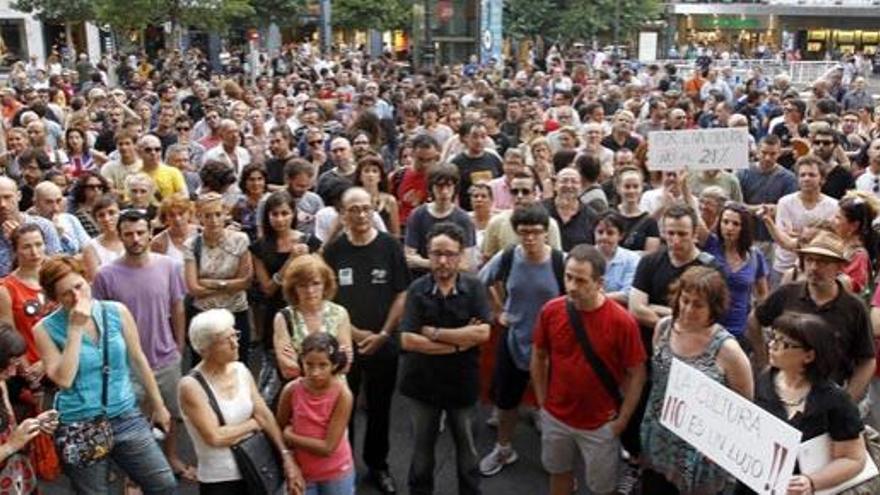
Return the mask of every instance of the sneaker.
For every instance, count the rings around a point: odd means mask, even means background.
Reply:
[[[639,473],[637,467],[627,462],[623,462],[621,472],[618,478],[616,492],[619,495],[629,495],[634,492],[634,490],[639,480]]]
[[[504,448],[496,444],[492,452],[482,459],[479,464],[479,468],[482,475],[488,477],[498,474],[505,466],[513,463],[518,460],[518,456],[515,450],[510,447]]]
[[[497,428],[499,424],[499,413],[497,408],[492,408],[492,412],[485,422],[486,425],[493,428]]]

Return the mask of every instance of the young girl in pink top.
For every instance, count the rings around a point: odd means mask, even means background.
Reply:
[[[353,398],[345,382],[337,377],[346,367],[348,358],[332,335],[321,332],[307,336],[302,342],[299,363],[302,373],[301,377],[285,386],[279,399],[278,421],[283,427],[283,437],[286,444],[292,451],[307,483],[306,495],[354,495],[355,473],[353,457],[347,437],[347,427],[352,410]]]

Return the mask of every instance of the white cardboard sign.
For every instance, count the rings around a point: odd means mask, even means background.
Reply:
[[[652,131],[648,136],[648,160],[647,165],[650,170],[683,170],[744,169],[749,167],[749,134],[746,128],[717,128],[673,131]]]
[[[673,359],[661,414],[660,423],[759,494],[784,495],[794,468],[801,436],[800,431],[680,360]]]

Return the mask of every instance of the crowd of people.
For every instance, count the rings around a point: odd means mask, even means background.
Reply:
[[[593,494],[751,494],[751,490],[659,423],[671,364],[677,358],[802,431],[804,440],[829,433],[832,461],[817,472],[794,472],[787,493],[812,494],[853,478],[867,461],[863,430],[880,426],[880,383],[874,333],[880,334],[880,290],[876,290],[880,201],[880,112],[862,77],[847,77],[842,65],[804,88],[793,87],[787,75],[754,71],[734,81],[724,63],[702,56],[687,75],[670,66],[546,58],[546,67],[444,66],[425,73],[353,52],[322,58],[305,45],[289,47],[252,82],[244,72],[215,73],[179,54],[133,64],[117,84],[83,58],[75,69],[17,74],[0,92],[0,277],[0,488],[31,494],[63,473],[77,494],[107,494],[111,476],[146,494],[176,493],[180,483],[198,483],[200,494],[246,494],[248,481],[233,448],[260,433],[275,452],[289,493],[353,494],[361,477],[384,493],[453,493],[453,487],[435,488],[435,445],[447,429],[453,440],[458,494],[480,494],[483,477],[499,476],[519,458],[514,434],[524,411],[532,412],[551,495],[570,494],[581,478]],[[732,163],[720,170],[655,170],[647,159],[652,132],[742,127],[749,133],[749,163]],[[394,480],[389,464],[392,396],[402,396],[412,447],[406,480]],[[491,451],[477,452],[475,421],[482,401],[497,436]],[[177,438],[189,434],[196,460],[183,457]],[[355,435],[356,412],[365,416],[363,435]],[[356,456],[368,469],[357,476]]]

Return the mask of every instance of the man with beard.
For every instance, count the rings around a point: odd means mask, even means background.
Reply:
[[[93,283],[93,293],[96,298],[118,301],[128,308],[137,322],[141,346],[153,372],[164,402],[172,418],[172,430],[166,433],[163,449],[174,472],[187,479],[195,480],[195,468],[186,465],[177,452],[175,426],[181,418],[177,397],[177,385],[181,377],[181,353],[184,343],[185,320],[184,313],[184,303],[185,289],[181,265],[168,257],[150,252],[149,248],[151,237],[148,217],[145,211],[131,209],[121,213],[117,222],[117,230],[126,254],[113,262],[102,266]],[[134,380],[133,385],[141,403],[146,406],[144,389]]]

